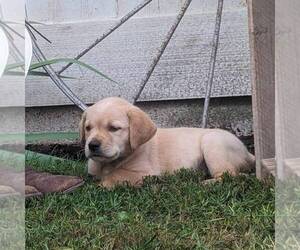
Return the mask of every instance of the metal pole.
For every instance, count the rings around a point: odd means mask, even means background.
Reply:
[[[158,52],[154,58],[148,70],[144,79],[142,80],[140,88],[137,94],[134,99],[134,104],[138,100],[144,88],[148,81],[156,66],[165,50],[167,46],[175,31],[183,17],[192,0],[186,0],[177,16],[175,21],[171,27],[163,41],[162,45],[161,46],[158,50]]]
[[[74,59],[78,60],[80,58],[93,48],[102,41],[114,31],[128,20],[137,13],[143,8],[151,2],[153,0],[147,0],[137,6],[132,10],[124,16],[116,23],[110,28],[99,38],[95,40],[92,44],[77,55]],[[68,64],[58,71],[57,74],[59,75],[73,64],[74,63],[68,63]]]
[[[15,45],[15,41],[14,37],[9,33],[11,32],[16,35],[22,39],[24,39],[24,37],[15,30],[8,25],[1,19],[0,20],[0,28],[2,28],[4,32],[5,33],[11,49],[10,50],[12,56],[16,62],[23,62],[24,60],[24,56],[18,48],[16,44]],[[21,66],[22,69],[25,69],[23,68],[25,67]]]
[[[213,82],[215,67],[217,53],[219,42],[219,36],[221,21],[223,5],[223,0],[218,0],[218,6],[216,18],[215,29],[213,38],[211,55],[210,62],[208,78],[208,82],[207,82],[205,99],[203,112],[202,121],[202,128],[205,128],[207,125],[208,111],[209,105],[212,86]]]
[[[53,68],[49,65],[44,65],[43,68],[48,74],[55,84],[71,101],[83,111],[87,110],[87,106],[83,103],[83,101],[78,98],[64,82],[56,73]],[[29,28],[28,30],[32,40],[33,46],[33,52],[35,56],[39,62],[46,60],[48,60],[46,58],[37,44],[37,43],[33,36],[32,32]]]

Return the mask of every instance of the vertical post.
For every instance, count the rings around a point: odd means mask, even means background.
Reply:
[[[300,4],[299,0],[292,0],[286,1],[280,0],[276,2],[276,50],[275,54],[276,72],[276,101],[275,105],[276,109],[275,123],[276,141],[276,152],[277,170],[278,178],[282,180],[288,180],[289,175],[296,175],[300,176],[300,115],[299,111],[300,103],[300,59],[298,55],[300,55],[300,34],[299,25],[300,19],[299,14],[300,8]]]
[[[264,174],[261,161],[264,159],[274,158],[275,154],[275,74],[274,55],[275,41],[274,37],[275,25],[275,0],[248,0],[249,29],[251,58],[251,74],[252,96],[253,123],[256,163],[256,174],[258,178],[262,178]]]

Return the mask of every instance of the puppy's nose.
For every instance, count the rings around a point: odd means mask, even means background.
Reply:
[[[100,143],[98,140],[92,140],[88,145],[89,150],[92,152],[99,152],[101,144]]]

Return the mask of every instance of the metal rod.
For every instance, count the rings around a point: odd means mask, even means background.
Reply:
[[[16,31],[10,27],[2,21],[0,21],[0,27],[2,28],[6,35],[10,46],[10,52],[12,56],[16,62],[23,62],[24,60],[24,56],[18,48],[16,44],[15,45],[15,40],[13,36],[11,35],[9,31],[10,31],[19,36],[20,34]],[[24,70],[26,68],[23,66],[20,67]],[[24,37],[20,37],[23,38],[24,40]]]
[[[128,20],[137,13],[143,8],[151,2],[153,0],[147,0],[137,6],[132,10],[129,12],[118,21],[104,33],[101,37],[97,39],[89,46],[77,55],[74,59],[76,59],[76,60],[80,58],[88,52],[98,44],[102,41],[114,31]],[[59,75],[73,64],[74,63],[69,63],[63,67],[56,73]]]
[[[9,30],[19,37],[23,39],[25,39],[25,37],[12,28],[3,21],[2,22],[0,18],[0,25],[3,25],[4,26]]]
[[[83,103],[83,101],[78,98],[64,82],[56,73],[53,68],[49,65],[46,65],[42,67],[50,77],[55,84],[71,101],[83,111],[87,110],[87,106]],[[33,52],[35,56],[39,62],[46,60],[47,60],[45,56],[42,52],[33,36],[32,31],[27,27],[30,35],[32,39],[33,48]]]
[[[215,29],[212,44],[212,48],[210,62],[209,70],[208,79],[206,87],[206,92],[204,106],[202,120],[202,128],[205,128],[207,125],[208,113],[211,91],[213,83],[215,67],[216,60],[219,42],[219,37],[221,22],[223,6],[223,0],[218,0],[218,7],[216,17]]]
[[[25,23],[32,29],[41,37],[49,43],[52,43],[49,39],[40,32],[33,26],[28,22]]]
[[[140,88],[134,99],[134,103],[136,103],[140,96],[142,92],[153,72],[156,66],[165,50],[175,31],[183,17],[192,0],[186,0],[183,5],[178,15],[177,16],[175,21],[168,32],[162,43],[160,49],[159,47],[158,51],[149,67],[144,79],[142,80]]]
[[[24,61],[24,57],[21,52],[18,48],[17,45],[15,45],[14,41],[12,39],[8,38],[9,43],[11,47],[11,50],[10,51],[16,62],[22,61],[20,62]],[[23,67],[24,66],[20,67],[23,68]]]

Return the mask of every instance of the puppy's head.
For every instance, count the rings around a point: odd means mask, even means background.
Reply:
[[[83,113],[80,125],[80,137],[81,141],[84,145],[86,158],[87,157],[99,162],[111,162],[129,155],[137,148],[152,138],[156,132],[156,127],[147,114],[138,108],[132,105],[126,101],[120,98],[115,98],[113,97],[104,99],[90,107]]]

